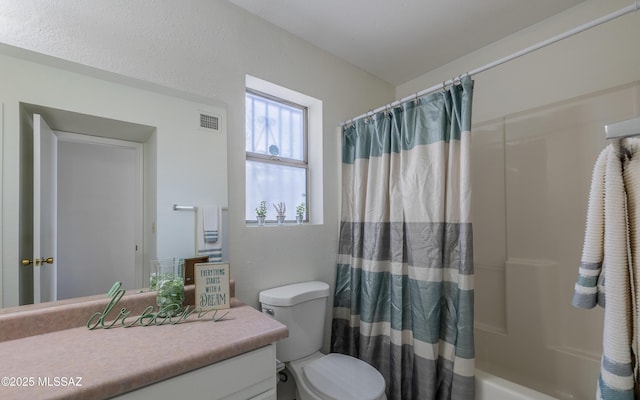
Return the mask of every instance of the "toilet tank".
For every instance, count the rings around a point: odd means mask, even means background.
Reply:
[[[322,346],[325,320],[326,305],[329,294],[329,286],[326,282],[310,281],[283,286],[261,291],[259,295],[259,299],[262,308],[262,312],[270,315],[288,327],[289,333],[288,337],[277,342],[276,347],[276,355],[279,360],[285,362],[296,360],[312,354],[320,350]]]

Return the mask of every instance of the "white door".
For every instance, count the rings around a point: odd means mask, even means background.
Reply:
[[[34,173],[33,186],[33,252],[31,260],[33,264],[33,300],[35,304],[44,302],[57,300],[57,245],[56,241],[57,235],[57,223],[56,219],[57,199],[57,140],[56,136],[39,114],[34,114],[34,143],[34,152],[33,169]]]
[[[141,252],[142,219],[142,145],[138,143],[55,131],[58,139],[58,259],[58,281],[57,292],[59,300],[76,297],[106,293],[116,281],[121,281],[124,289],[142,288]]]

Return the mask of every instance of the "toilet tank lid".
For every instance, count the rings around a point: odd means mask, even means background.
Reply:
[[[319,281],[309,281],[264,290],[259,293],[259,299],[260,303],[275,306],[292,306],[306,301],[329,296],[329,284]]]

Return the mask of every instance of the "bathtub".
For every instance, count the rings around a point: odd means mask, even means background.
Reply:
[[[558,400],[555,398],[547,395],[490,374],[480,370],[475,370],[476,392],[475,400]]]

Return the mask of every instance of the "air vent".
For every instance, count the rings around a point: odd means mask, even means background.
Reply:
[[[212,131],[219,131],[219,117],[217,116],[201,112],[199,114],[199,128]]]

